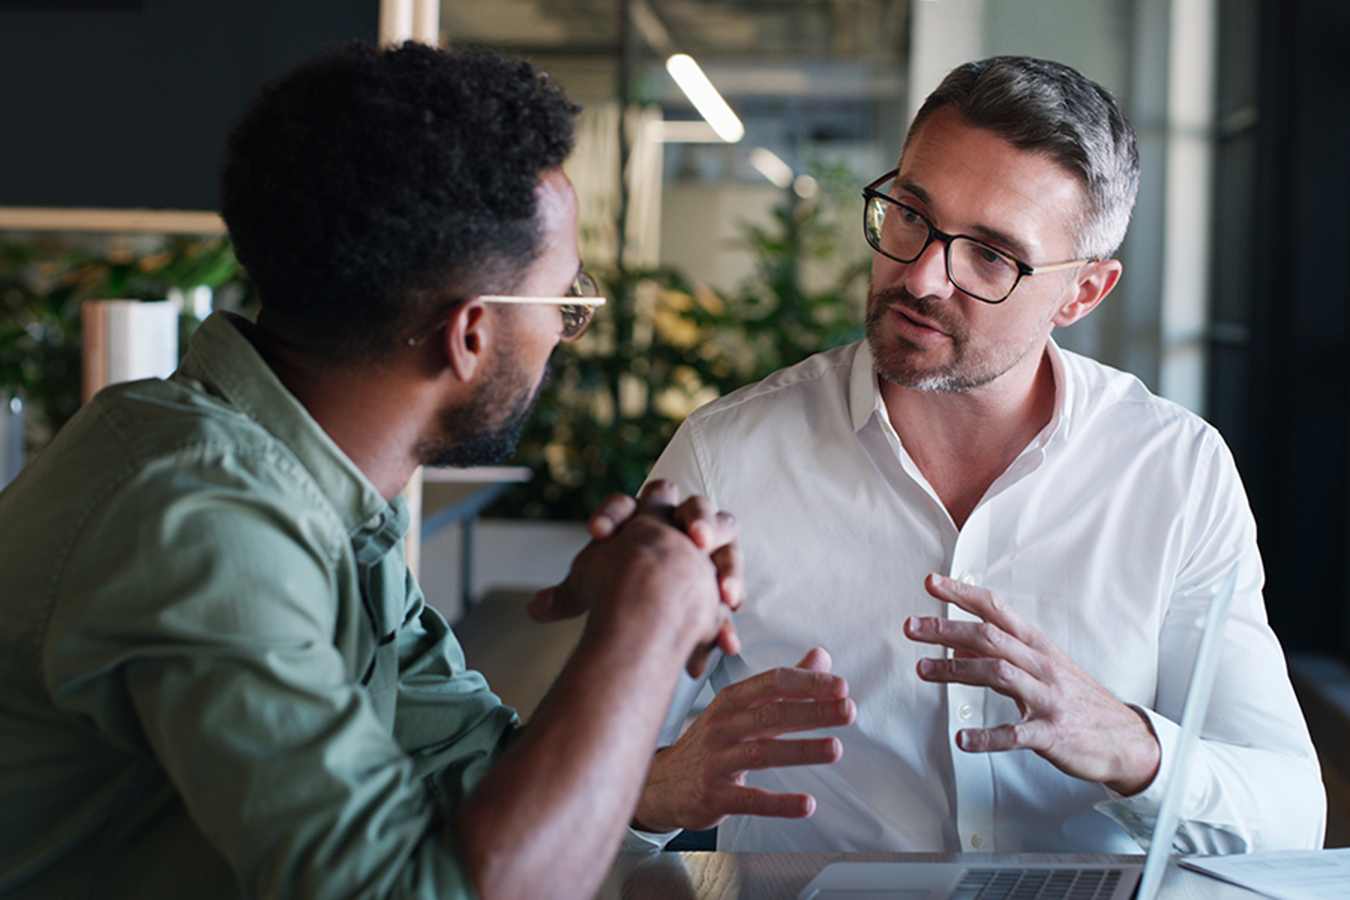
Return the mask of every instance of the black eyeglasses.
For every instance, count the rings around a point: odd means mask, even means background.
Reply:
[[[556,304],[561,311],[563,325],[560,337],[564,341],[576,340],[588,327],[598,307],[606,303],[606,298],[599,296],[599,286],[589,274],[580,271],[565,297],[549,297],[506,295],[479,295],[475,298],[484,302],[511,304]],[[432,327],[418,335],[408,338],[406,342],[408,346],[416,346],[444,327],[449,317],[448,313]]]
[[[997,304],[1007,299],[1023,277],[1082,267],[1095,259],[1083,259],[1034,267],[980,240],[964,235],[951,235],[936,229],[922,213],[880,191],[880,187],[898,174],[897,168],[864,188],[864,234],[869,245],[882,255],[901,263],[912,263],[925,252],[935,238],[943,243],[947,277],[955,287],[972,297],[987,303]]]

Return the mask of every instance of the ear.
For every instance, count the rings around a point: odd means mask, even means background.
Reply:
[[[451,315],[442,333],[447,362],[457,379],[463,382],[471,381],[479,367],[484,365],[492,334],[491,316],[487,315],[486,304],[476,299],[471,299],[458,306]]]
[[[1065,327],[1085,317],[1108,295],[1118,282],[1124,268],[1118,260],[1109,259],[1104,261],[1088,263],[1076,276],[1071,296],[1062,305],[1052,320],[1056,327]]]

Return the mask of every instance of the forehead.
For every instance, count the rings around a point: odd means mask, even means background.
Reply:
[[[561,285],[564,289],[569,285],[580,267],[578,244],[578,203],[573,187],[560,168],[543,172],[536,187],[537,208],[536,217],[539,229],[539,253],[528,268],[526,280],[534,288],[522,292],[543,295],[557,294]]]
[[[1085,199],[1079,180],[1063,166],[1043,154],[1019,149],[992,132],[967,125],[951,109],[937,111],[922,124],[903,153],[893,194],[919,198],[939,229],[981,237],[997,237],[1023,245],[1012,249],[1025,253],[1034,262],[1071,251],[1075,229]]]

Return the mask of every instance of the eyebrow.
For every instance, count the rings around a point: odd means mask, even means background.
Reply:
[[[972,226],[973,233],[965,235],[982,241],[1001,245],[1021,261],[1025,262],[1029,254],[1029,250],[1023,242],[1000,230],[988,226],[978,225]],[[930,194],[921,186],[912,180],[898,175],[893,183],[893,187],[913,195],[931,209],[934,205]]]

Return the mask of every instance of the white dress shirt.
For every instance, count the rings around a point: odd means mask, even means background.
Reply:
[[[1163,788],[1163,777],[1130,799],[1064,774],[1033,752],[965,753],[954,746],[957,730],[1018,721],[1015,702],[985,687],[926,683],[914,672],[919,659],[946,651],[907,640],[901,626],[909,615],[974,618],[927,595],[921,581],[933,571],[995,590],[1102,685],[1145,712],[1161,742],[1164,772],[1175,749],[1181,708],[1205,608],[1234,564],[1240,563],[1238,585],[1213,698],[1192,767],[1175,845],[1180,852],[1222,853],[1322,845],[1326,806],[1318,763],[1261,598],[1263,574],[1252,516],[1232,458],[1217,432],[1197,416],[1152,394],[1133,377],[1050,345],[1056,392],[1053,418],[991,487],[959,530],[890,424],[865,341],[821,354],[697,410],[681,427],[651,474],[709,498],[739,518],[747,572],[746,601],[735,621],[745,648],[739,658],[723,660],[712,676],[715,688],[770,668],[795,664],[815,644],[828,650],[859,708],[855,725],[835,731],[845,751],[838,764],[750,773],[746,783],[772,790],[810,792],[819,806],[804,821],[734,816],[719,828],[719,850],[1137,852],[1148,840]]]

